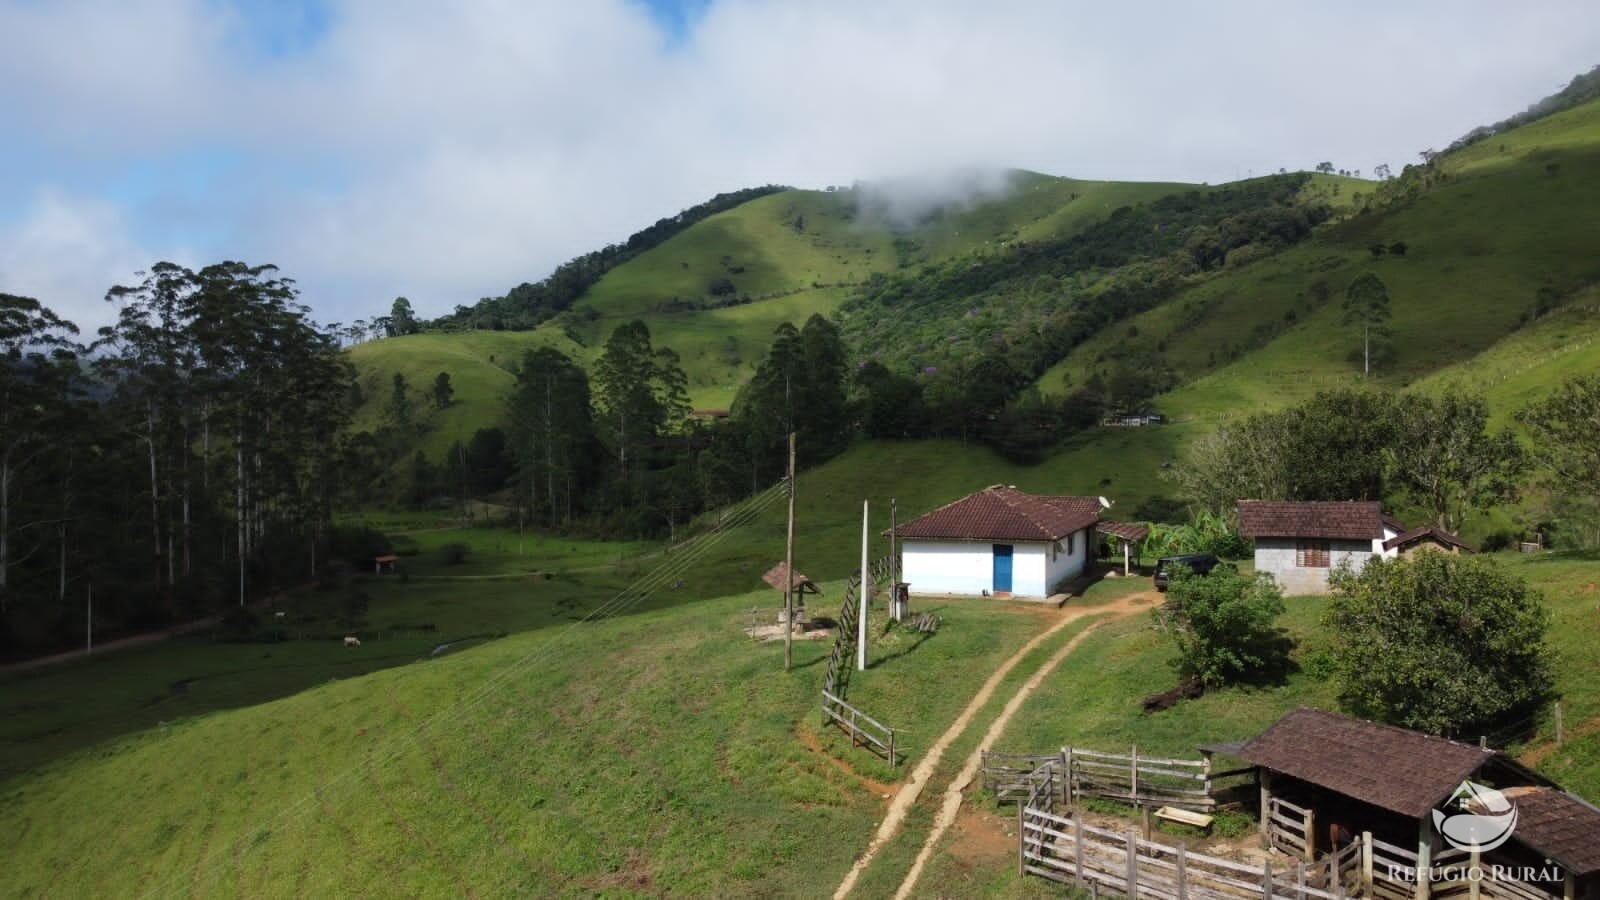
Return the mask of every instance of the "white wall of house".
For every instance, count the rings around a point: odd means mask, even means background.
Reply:
[[[902,578],[914,593],[972,595],[994,591],[993,572],[993,542],[905,539],[901,550]],[[1082,571],[1087,559],[1087,529],[1057,543],[1013,543],[1011,594],[1019,596],[1048,596],[1053,588]]]
[[[1255,571],[1270,573],[1287,596],[1328,593],[1328,573],[1346,562],[1357,572],[1374,553],[1373,542],[1367,540],[1329,541],[1329,568],[1296,566],[1299,540],[1294,538],[1275,538],[1257,537],[1255,541]]]
[[[1047,568],[1039,596],[1047,596],[1056,591],[1062,583],[1078,575],[1083,571],[1088,559],[1089,529],[1083,529],[1051,545],[1045,545],[1046,549]],[[1053,555],[1049,552],[1051,548],[1055,549]]]
[[[918,593],[978,595],[984,591],[992,591],[993,581],[992,544],[963,541],[940,541],[905,539],[901,551],[902,580],[909,583],[911,591]]]

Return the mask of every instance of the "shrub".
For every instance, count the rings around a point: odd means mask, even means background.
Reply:
[[[1209,686],[1282,674],[1288,669],[1288,652],[1292,644],[1275,622],[1286,609],[1281,591],[1269,575],[1260,572],[1250,578],[1221,565],[1207,575],[1197,575],[1181,568],[1172,573],[1165,605],[1153,611],[1158,620],[1169,627],[1180,654],[1171,662],[1183,677],[1196,677]]]

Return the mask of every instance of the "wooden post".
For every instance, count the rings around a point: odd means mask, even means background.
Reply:
[[[1209,752],[1204,752],[1202,756],[1204,789],[1207,799],[1214,802],[1213,789],[1211,777],[1212,761],[1212,754]]]
[[[1084,844],[1083,823],[1081,815],[1075,815],[1073,819],[1074,861],[1074,869],[1075,885],[1081,889],[1083,880],[1084,852]]]
[[[1563,896],[1564,900],[1575,900],[1576,892],[1575,875],[1570,869],[1564,871],[1563,892]]]
[[[1075,793],[1073,777],[1073,753],[1071,745],[1067,745],[1063,751],[1065,756],[1066,788],[1069,806],[1075,802]]]
[[[1186,859],[1187,855],[1185,842],[1179,842],[1176,863],[1176,873],[1177,895],[1180,900],[1186,900],[1187,896],[1186,875]]]
[[[1306,879],[1305,862],[1301,862],[1297,867],[1296,880],[1296,892],[1297,900],[1303,900],[1305,895]]]
[[[1315,862],[1315,811],[1309,808],[1305,811],[1303,824],[1305,841],[1304,852],[1304,862],[1309,863]]]
[[[1138,759],[1137,746],[1133,745],[1131,749],[1130,758],[1131,783],[1130,792],[1130,798],[1132,802],[1138,804],[1138,789],[1139,785],[1138,776]]]
[[[1432,836],[1431,820],[1425,816],[1419,820],[1417,872],[1418,880],[1414,896],[1418,900],[1428,900],[1431,894]]]
[[[1480,900],[1481,886],[1480,882],[1481,878],[1480,870],[1481,852],[1476,844],[1474,844],[1469,856],[1468,880],[1469,884],[1469,894],[1470,900]]]
[[[1060,793],[1062,807],[1064,811],[1070,807],[1070,752],[1064,747],[1059,756],[1060,770],[1061,774]]]
[[[1138,888],[1137,873],[1138,839],[1135,829],[1130,829],[1127,836],[1126,851],[1127,855],[1126,874],[1126,897],[1130,900],[1136,900],[1139,892]]]
[[[1125,578],[1131,573],[1131,542],[1126,539],[1122,539],[1122,543],[1124,552],[1124,570],[1123,574]]]
[[[1563,743],[1564,734],[1563,723],[1563,712],[1561,702],[1557,701],[1554,706],[1554,713],[1556,736],[1556,742],[1558,745]]]
[[[889,762],[892,768],[896,766],[896,739],[894,729],[889,729]]]
[[[1017,824],[1018,832],[1018,874],[1019,878],[1025,875],[1026,850],[1024,824],[1025,802],[1018,804]]]
[[[793,587],[794,583],[794,543],[796,496],[795,470],[796,466],[796,433],[790,432],[788,442],[788,510],[786,540],[784,599],[785,626],[785,672],[792,671],[792,642],[794,623]]]
[[[1259,771],[1259,797],[1260,833],[1264,836],[1270,835],[1271,800],[1271,771],[1261,767]]]
[[[1262,885],[1262,892],[1264,900],[1272,900],[1272,868],[1270,860],[1263,862]]]
[[[1141,813],[1143,837],[1147,841],[1151,839],[1151,812],[1149,804],[1140,802],[1139,807]]]
[[[1374,883],[1373,840],[1371,832],[1362,832],[1361,869],[1361,884],[1363,896],[1372,896]]]

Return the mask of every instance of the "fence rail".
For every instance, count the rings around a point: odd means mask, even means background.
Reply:
[[[1184,846],[1141,840],[1135,830],[1123,834],[1089,825],[1080,818],[1057,815],[1031,802],[1019,807],[1019,871],[1088,890],[1102,888],[1128,897],[1161,900],[1242,900],[1248,898],[1295,900],[1343,900],[1343,882],[1332,878],[1332,889],[1317,887],[1305,866],[1275,871],[1270,862],[1256,867],[1186,850]]]
[[[853,746],[864,746],[884,756],[892,767],[896,765],[898,753],[895,730],[879,721],[828,691],[823,691],[822,709],[826,717],[839,726],[849,735]]]

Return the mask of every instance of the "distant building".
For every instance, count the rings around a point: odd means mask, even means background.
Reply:
[[[995,485],[959,499],[893,529],[892,533],[902,542],[902,578],[916,593],[937,594],[1047,597],[1062,584],[1083,572],[1089,559],[1089,544],[1102,508],[1097,498],[1031,495],[1007,486]]]

